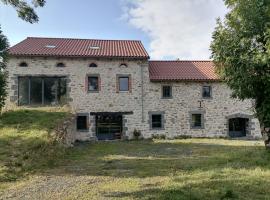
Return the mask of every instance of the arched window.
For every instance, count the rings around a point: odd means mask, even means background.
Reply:
[[[18,65],[21,67],[28,67],[28,64],[26,62],[22,62]]]
[[[126,63],[121,63],[119,66],[123,68],[124,68],[128,67]]]
[[[91,67],[97,67],[97,64],[93,63],[92,63],[88,66]]]
[[[65,67],[65,64],[61,62],[59,63],[58,64],[57,62],[56,67]]]

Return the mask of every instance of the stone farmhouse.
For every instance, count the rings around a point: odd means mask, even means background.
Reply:
[[[139,131],[144,138],[149,138],[155,136],[165,136],[169,138],[186,137],[260,137],[259,121],[253,116],[252,100],[241,101],[230,97],[232,92],[217,76],[213,62],[209,61],[161,61],[151,60],[143,45],[140,41],[122,40],[104,40],[30,37],[10,48],[9,52],[11,56],[7,69],[9,74],[8,83],[9,95],[7,101],[7,106],[52,106],[68,104],[76,114],[76,131],[73,136],[77,140],[110,140],[124,138],[133,138],[134,132]]]

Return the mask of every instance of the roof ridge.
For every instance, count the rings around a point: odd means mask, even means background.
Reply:
[[[31,37],[27,37],[27,39],[56,39],[71,40],[91,40],[106,41],[128,41],[141,42],[142,44],[141,40],[124,39],[97,39],[81,38],[75,38],[65,37],[67,38],[63,37],[41,37],[29,36]]]

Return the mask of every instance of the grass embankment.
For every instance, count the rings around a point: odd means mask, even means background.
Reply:
[[[53,109],[45,108],[43,109],[20,109],[3,113],[0,117],[0,182],[8,182],[20,178],[29,173],[46,168],[52,167],[57,160],[64,154],[65,148],[53,141],[49,134],[60,120],[64,119],[69,114],[64,109],[56,108]]]

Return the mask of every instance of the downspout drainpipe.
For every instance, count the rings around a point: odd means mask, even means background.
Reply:
[[[141,110],[142,118],[142,122],[144,122],[144,87],[143,72],[143,63],[141,66]]]

